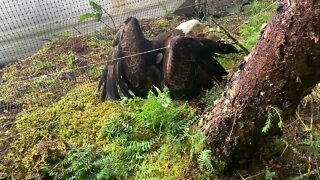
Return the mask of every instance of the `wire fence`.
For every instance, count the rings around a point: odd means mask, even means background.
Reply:
[[[0,2],[0,10],[3,16],[0,16],[0,54],[0,66],[11,62],[15,63],[0,70],[0,118],[13,117],[23,110],[30,109],[34,109],[49,105],[61,99],[61,97],[78,84],[84,83],[97,82],[106,63],[107,57],[111,42],[114,36],[113,25],[119,26],[127,17],[132,16],[142,19],[147,19],[164,16],[176,10],[184,10],[190,8],[200,7],[205,7],[205,3],[202,3],[182,6],[185,1],[180,0],[166,1],[127,0],[97,1],[105,11],[100,22],[93,19],[82,22],[79,21],[79,17],[84,14],[93,11],[86,0],[66,1],[48,0],[39,2],[34,0],[22,1],[13,1],[5,0]],[[111,61],[121,60],[128,57],[122,57]],[[170,24],[173,28],[176,25]]]
[[[0,10],[1,14],[0,21],[0,65],[20,59],[30,55],[37,51],[45,42],[59,37],[63,34],[68,33],[71,35],[88,34],[103,28],[107,25],[112,25],[112,20],[105,13],[102,18],[103,23],[97,22],[93,20],[82,22],[79,21],[79,16],[85,13],[92,12],[92,9],[86,0],[63,1],[53,0],[38,1],[34,0],[18,1],[4,0],[0,2]],[[138,0],[101,0],[97,1],[106,12],[111,15],[116,25],[119,25],[129,15],[134,16],[140,19],[147,18],[164,16],[168,12],[172,12],[177,9],[183,4],[183,0],[161,0],[156,1]]]
[[[207,4],[202,2],[197,4],[182,6],[183,1],[159,1],[147,4],[144,0],[126,1],[99,2],[107,12],[109,16],[105,14],[102,18],[103,23],[92,20],[85,22],[79,22],[79,16],[87,12],[93,12],[86,1],[77,3],[51,1],[49,2],[45,1],[40,5],[30,0],[29,1],[19,2],[2,1],[0,4],[1,11],[6,13],[1,20],[6,26],[0,26],[1,30],[0,36],[1,40],[1,47],[7,46],[8,49],[2,48],[0,53],[5,53],[0,55],[0,62],[6,62],[8,57],[23,57],[27,54],[33,53],[43,46],[40,51],[24,59],[20,60],[13,65],[0,70],[0,87],[1,91],[0,100],[0,117],[14,116],[25,109],[33,109],[49,105],[61,99],[61,97],[78,84],[89,82],[97,82],[107,61],[107,57],[111,42],[115,32],[108,29],[105,24],[112,26],[113,20],[118,27],[128,16],[135,16],[141,19],[147,19],[156,16],[164,16],[169,12],[176,10],[199,7],[203,9],[207,9]],[[177,25],[174,21],[166,23],[174,27]],[[108,61],[115,61],[125,59],[129,57],[123,57]],[[20,11],[15,14],[13,5],[17,7]],[[147,51],[132,56],[148,53],[157,50]],[[50,42],[42,46],[46,40]],[[14,20],[9,20],[11,16]],[[161,49],[168,48],[163,46]],[[38,32],[39,36],[35,37]]]

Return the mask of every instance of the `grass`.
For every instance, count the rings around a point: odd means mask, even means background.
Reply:
[[[43,60],[45,61],[41,61],[35,62],[35,63],[34,65],[37,71],[39,71],[53,67],[54,67],[55,63],[53,61],[47,60]]]
[[[264,24],[268,22],[272,19],[271,18],[273,14],[273,12],[277,6],[277,3],[274,3],[270,4],[270,1],[265,0],[261,1],[253,1],[250,5],[246,6],[245,7],[245,15],[249,17],[247,21],[240,27],[240,33],[242,37],[246,37],[241,42],[247,49],[251,49],[258,39],[260,35],[260,31],[262,30]]]

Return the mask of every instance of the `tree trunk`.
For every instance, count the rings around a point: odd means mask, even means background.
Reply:
[[[226,160],[232,164],[242,162],[255,153],[264,143],[269,134],[262,133],[262,130],[269,115],[274,114],[275,109],[282,109],[281,117],[284,122],[289,115],[293,113],[296,108],[303,97],[310,93],[311,91],[320,80],[320,6],[319,0],[282,0],[272,21],[268,24],[254,48],[243,68],[236,73],[232,79],[229,86],[217,105],[209,112],[204,115],[200,125],[208,136],[207,144],[213,151],[218,156]],[[277,120],[273,118],[272,123],[277,125]]]

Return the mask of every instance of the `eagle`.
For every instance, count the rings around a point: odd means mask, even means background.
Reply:
[[[99,90],[102,86],[101,100],[109,99],[114,100],[120,98],[119,91],[125,96],[130,98],[134,96],[145,98],[150,90],[156,93],[155,86],[161,90],[167,85],[173,98],[190,100],[198,95],[204,90],[212,88],[215,82],[221,83],[222,77],[228,74],[215,58],[217,53],[224,54],[238,52],[236,48],[232,45],[219,40],[214,40],[208,36],[203,35],[204,25],[197,20],[190,20],[183,23],[178,26],[173,30],[161,33],[153,39],[151,41],[145,38],[136,18],[130,17],[124,22],[124,26],[119,30],[113,43],[108,58],[108,62],[104,70],[99,83]]]
[[[161,33],[153,39],[154,48],[165,47],[169,48],[161,50],[163,57],[160,70],[163,78],[163,84],[169,88],[172,98],[177,99],[190,100],[200,94],[204,90],[211,89],[214,85],[214,83],[221,84],[223,77],[227,75],[227,71],[223,68],[215,58],[220,54],[236,53],[239,52],[232,44],[228,44],[221,40],[213,36],[203,33],[204,28],[205,26],[197,20],[193,19],[185,22],[176,27],[174,30],[167,32]]]
[[[156,91],[154,87],[161,89],[161,76],[160,71],[156,66],[158,54],[159,53],[150,51],[153,49],[152,42],[145,38],[138,21],[135,17],[128,17],[125,21],[123,26],[117,33],[109,54],[107,64],[105,67],[99,83],[99,89],[102,88],[101,99],[103,102],[108,96],[108,99],[115,100],[120,98],[119,91],[120,89],[124,96],[129,97],[137,96],[145,98],[150,90]]]

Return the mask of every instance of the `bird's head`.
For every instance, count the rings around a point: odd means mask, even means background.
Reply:
[[[124,25],[123,30],[125,32],[126,36],[130,36],[131,39],[133,35],[138,38],[138,37],[140,38],[144,37],[144,36],[140,27],[138,19],[134,17],[130,17],[128,18],[124,21]]]
[[[204,32],[206,26],[199,21],[195,19],[193,19],[182,23],[175,28],[184,32],[186,36],[194,36],[202,32]]]

